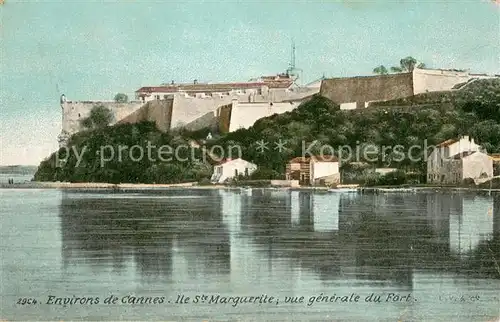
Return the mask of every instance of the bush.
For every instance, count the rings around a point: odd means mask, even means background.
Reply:
[[[80,123],[83,128],[88,129],[96,129],[103,128],[109,125],[113,120],[113,115],[111,111],[103,105],[99,105],[93,107],[90,112],[90,116],[86,118],[82,119]]]
[[[212,185],[211,181],[209,180],[211,179],[206,178],[202,178],[198,183],[199,186],[205,186]]]
[[[464,178],[461,183],[461,186],[466,187],[475,187],[476,185],[474,179],[470,178]]]
[[[121,93],[117,93],[114,98],[115,102],[120,103],[127,103],[128,101],[128,96],[125,94]]]
[[[369,171],[371,172],[366,172],[364,175],[364,182],[366,186],[374,186],[379,185],[381,175],[373,171]]]
[[[284,175],[283,175],[276,171],[271,169],[263,168],[259,168],[251,174],[249,179],[254,180],[280,180],[284,179]]]
[[[405,184],[407,179],[406,177],[406,173],[404,171],[398,170],[393,172],[388,173],[381,177],[379,181],[379,185],[398,185]]]
[[[368,173],[365,178],[365,186],[386,186],[401,185],[405,184],[409,181],[405,172],[401,170],[396,170],[398,171],[391,172],[384,175],[381,175],[377,173],[373,172]]]

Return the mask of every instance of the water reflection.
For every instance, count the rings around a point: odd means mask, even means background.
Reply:
[[[133,262],[138,274],[145,278],[171,277],[174,270],[176,275],[187,275],[185,278],[213,274],[228,274],[230,269],[229,252],[229,236],[227,227],[222,222],[223,215],[219,208],[220,198],[214,191],[202,192],[193,192],[191,200],[182,197],[158,198],[154,195],[149,198],[138,198],[134,195],[107,195],[79,198],[70,192],[65,193],[60,208],[64,266],[88,264],[95,267],[107,268],[111,267],[118,273]]]
[[[270,307],[245,305],[236,307],[211,305],[125,306],[20,307],[4,305],[2,315],[24,320],[75,318],[88,315],[91,320],[121,319],[125,315],[134,320],[142,320],[146,317],[162,320],[200,320],[237,318],[275,321],[277,316],[291,315],[298,320],[332,320],[332,309],[339,320],[357,321],[368,315],[377,320],[450,321],[493,320],[499,313],[500,269],[497,265],[500,251],[500,196],[442,193],[341,195],[337,194],[255,189],[251,192],[235,190],[176,190],[149,192],[133,191],[125,193],[97,192],[89,193],[49,190],[24,190],[4,189],[1,198],[3,252],[5,259],[1,264],[2,294],[5,303],[15,303],[17,297],[33,293],[41,299],[48,294],[71,297],[75,294],[104,297],[111,292],[121,296],[132,293],[166,297],[175,301],[177,294],[216,293],[225,296],[237,296],[264,293],[280,296],[314,296],[322,292],[329,295],[355,292],[365,296],[371,293],[410,293],[420,300],[411,304],[402,303],[335,305],[325,303],[312,307],[282,304]],[[481,295],[481,302],[468,305],[440,301],[438,297],[443,292]]]
[[[255,189],[250,193],[237,191],[211,190],[160,192],[154,195],[144,193],[140,199],[128,194],[108,194],[85,195],[68,192],[64,193],[60,208],[63,265],[68,270],[73,265],[87,265],[96,270],[108,269],[118,274],[132,267],[144,279],[166,278],[177,280],[206,277],[215,278],[227,278],[231,281],[242,280],[241,275],[250,283],[264,271],[270,272],[276,269],[314,273],[320,280],[348,280],[373,283],[392,283],[410,291],[414,285],[414,269],[442,271],[464,267],[481,244],[499,234],[500,222],[500,197],[485,197],[454,194],[369,194],[353,196],[338,194],[323,194]],[[493,252],[498,254],[499,249],[494,247]]]

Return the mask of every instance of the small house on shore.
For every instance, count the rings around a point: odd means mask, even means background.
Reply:
[[[236,178],[241,175],[249,176],[257,169],[257,165],[247,161],[240,158],[234,159],[227,158],[221,161],[218,165],[214,166],[213,173],[211,179],[211,183],[224,183],[227,179],[231,179]]]
[[[337,157],[329,155],[325,156],[297,157],[290,160],[286,167],[286,180],[298,180],[300,185],[327,185],[340,183],[339,161],[338,161]]]
[[[492,157],[486,154],[483,148],[467,136],[464,136],[457,140],[454,139],[445,141],[436,146],[427,159],[427,183],[452,184],[458,184],[467,178],[476,180],[490,178],[493,176],[493,161]]]

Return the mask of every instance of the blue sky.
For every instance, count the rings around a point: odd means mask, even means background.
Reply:
[[[372,0],[362,1],[181,1],[21,1],[7,0],[0,8],[0,164],[37,164],[57,148],[57,138],[61,125],[60,94],[64,93],[69,100],[112,99],[117,92],[125,92],[131,97],[137,88],[172,81],[240,81],[266,74],[275,74],[285,70],[289,61],[291,38],[296,42],[296,65],[303,69],[303,80],[310,81],[323,76],[369,75],[374,67],[381,64],[396,65],[400,58],[411,55],[433,68],[469,68],[476,72],[500,73],[500,7],[487,0],[393,1]]]

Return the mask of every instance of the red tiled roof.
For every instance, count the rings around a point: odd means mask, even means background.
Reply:
[[[293,81],[288,81],[289,80],[285,81],[281,81],[265,82],[266,85],[270,88],[286,88],[290,87],[293,83]]]
[[[451,145],[459,141],[455,139],[450,139],[445,141],[444,141],[438,144],[437,147],[446,147]]]
[[[306,157],[294,157],[296,158],[292,158],[289,162],[290,163],[308,163],[310,162],[310,158]]]
[[[263,82],[256,82],[252,83],[231,83],[209,84],[183,84],[162,86],[148,87],[143,87],[135,92],[145,92],[149,93],[156,92],[172,93],[181,91],[194,92],[208,92],[206,91],[215,92],[219,91],[222,92],[234,89],[253,88],[257,88],[267,85]]]
[[[275,81],[252,82],[240,83],[226,83],[204,84],[183,84],[160,86],[142,87],[135,92],[138,93],[151,93],[155,92],[162,93],[173,93],[181,91],[190,92],[225,92],[236,89],[249,89],[260,88],[264,86],[271,88],[287,88],[291,86],[294,82],[287,80],[279,80]]]
[[[268,80],[272,81],[276,80],[281,81],[287,81],[291,80],[291,79],[290,75],[284,74],[278,74],[280,75],[262,76],[261,79],[265,80],[263,81],[268,81]]]

